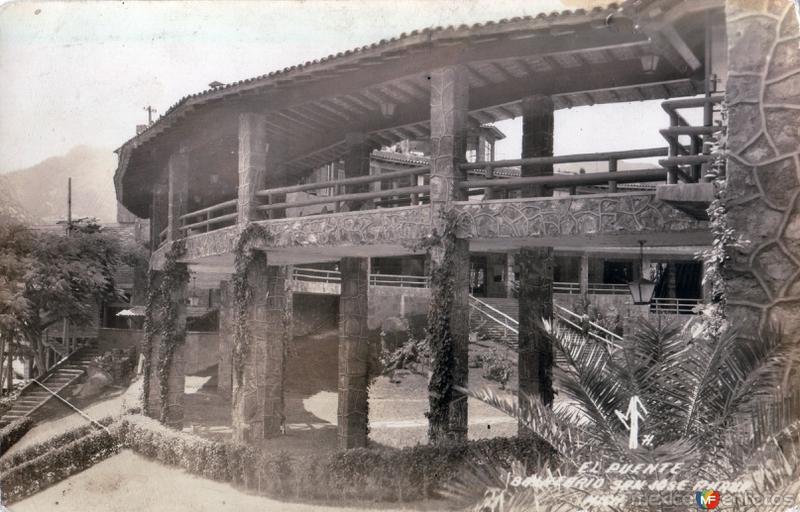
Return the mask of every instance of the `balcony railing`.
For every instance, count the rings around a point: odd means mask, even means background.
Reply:
[[[647,168],[623,171],[618,171],[618,161],[623,160],[667,156],[669,148],[651,148],[636,150],[569,155],[549,157],[540,157],[484,162],[466,163],[459,166],[463,171],[481,170],[485,177],[463,181],[458,186],[472,195],[483,193],[485,198],[492,199],[498,190],[519,191],[529,188],[540,187],[546,189],[566,189],[575,194],[576,187],[606,185],[609,192],[616,192],[617,183],[630,183],[666,182],[667,177],[666,169],[661,168]],[[494,170],[498,168],[519,167],[527,165],[549,165],[571,163],[592,163],[594,162],[606,163],[609,171],[605,172],[578,174],[561,174],[533,177],[512,177],[495,175]]]
[[[629,285],[623,284],[589,283],[586,291],[590,294],[625,295],[631,294]],[[571,294],[576,295],[581,293],[580,284],[575,282],[553,282],[553,292],[556,293]]]
[[[658,314],[683,315],[695,315],[700,313],[703,303],[703,299],[668,298],[653,298],[650,304],[650,312]]]
[[[425,276],[381,274],[370,274],[369,278],[371,286],[387,286],[413,288],[429,288],[429,278]],[[341,283],[341,272],[334,270],[317,269],[302,267],[296,267],[293,272],[294,279],[299,281],[337,284]]]
[[[373,175],[282,187],[258,191],[256,195],[265,202],[257,209],[269,213],[274,211],[315,206],[331,206],[333,212],[349,211],[352,204],[357,203],[360,210],[362,204],[377,208],[413,205],[428,202],[430,190],[429,178],[430,166],[409,169]],[[303,199],[287,200],[286,194],[306,192],[309,196]],[[367,186],[376,190],[362,192],[347,192],[354,187],[362,187]]]
[[[211,231],[235,224],[237,219],[237,199],[232,199],[179,216],[181,225],[180,230],[183,236]]]
[[[712,137],[714,133],[721,131],[722,127],[713,125],[714,105],[721,103],[724,99],[724,94],[716,94],[693,98],[681,98],[666,100],[661,104],[663,110],[670,116],[670,127],[660,130],[661,135],[666,139],[669,145],[669,156],[665,159],[659,160],[660,164],[668,170],[668,183],[676,183],[679,177],[685,181],[699,182],[703,180],[703,169],[717,157],[711,153]],[[678,110],[699,108],[703,108],[704,117],[703,126],[691,126]],[[679,142],[681,137],[688,137],[689,145],[685,146]],[[688,176],[681,168],[688,169]]]

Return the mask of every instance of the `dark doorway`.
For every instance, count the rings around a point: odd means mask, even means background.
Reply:
[[[487,297],[487,260],[486,256],[471,256],[470,261],[470,292],[473,296],[480,297]]]

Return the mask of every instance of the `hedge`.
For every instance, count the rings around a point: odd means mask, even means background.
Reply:
[[[10,503],[17,501],[65,479],[74,474],[84,470],[116,452],[119,446],[119,435],[112,430],[111,434],[103,430],[98,430],[78,439],[41,455],[0,474],[0,479],[4,498]],[[112,429],[117,427],[116,423]]]
[[[77,440],[95,431],[99,428],[96,424],[91,423],[67,431],[38,444],[32,445],[20,450],[0,461],[0,472],[6,471],[27,461],[29,461],[69,443]],[[114,420],[115,416],[108,416],[96,421],[105,426],[109,426]]]
[[[415,501],[437,496],[440,489],[469,468],[486,464],[508,467],[516,460],[530,467],[538,466],[547,455],[536,439],[498,438],[438,446],[418,446],[401,449],[382,448],[358,449],[319,455],[295,456],[284,452],[270,453],[242,444],[212,441],[165,427],[155,420],[139,415],[129,415],[109,425],[111,436],[104,429],[86,434],[84,427],[60,436],[61,446],[54,440],[20,452],[33,457],[0,473],[4,497],[12,503],[85,469],[122,448],[128,448],[145,457],[208,479],[231,483],[241,488],[272,497],[303,500]]]
[[[438,446],[421,445],[402,449],[380,448],[361,448],[321,455],[294,456],[285,452],[269,453],[241,444],[215,442],[170,429],[152,419],[142,416],[129,416],[124,419],[121,431],[124,444],[139,454],[165,464],[181,467],[191,473],[214,480],[232,483],[268,496],[299,499],[353,499],[371,501],[413,501],[437,496],[437,490],[469,467],[487,464],[509,467],[515,460],[530,467],[536,467],[548,456],[539,442],[533,439],[513,438],[497,438]]]
[[[12,422],[0,430],[0,454],[4,454],[9,449],[25,435],[34,425],[34,421],[28,417],[24,417]]]

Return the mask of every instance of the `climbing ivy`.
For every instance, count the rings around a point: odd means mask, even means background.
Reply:
[[[185,252],[185,245],[183,239],[171,243],[169,249],[165,254],[165,262],[163,268],[159,271],[150,270],[148,282],[148,299],[146,309],[144,326],[145,332],[142,352],[145,358],[143,372],[143,411],[149,414],[148,398],[150,391],[150,378],[152,374],[152,362],[153,338],[157,333],[160,337],[160,342],[156,369],[158,373],[160,414],[160,421],[164,424],[167,420],[167,398],[169,390],[169,375],[175,351],[185,340],[185,328],[178,326],[179,305],[173,301],[174,294],[185,288],[189,280],[189,274],[186,264],[177,261]]]
[[[247,322],[248,316],[248,310],[251,300],[251,292],[248,283],[248,271],[256,255],[256,251],[253,246],[257,243],[268,243],[272,237],[268,230],[257,224],[250,223],[244,228],[237,239],[234,255],[234,273],[232,277],[235,306],[235,322],[233,352],[233,363],[238,385],[242,385],[244,363],[250,348],[250,339]]]
[[[415,249],[425,250],[431,262],[431,301],[428,313],[427,340],[431,355],[431,374],[428,385],[429,397],[429,410],[426,414],[429,420],[429,438],[434,444],[446,440],[449,432],[450,405],[455,394],[453,378],[454,357],[453,350],[454,342],[451,325],[451,315],[455,290],[455,259],[457,219],[457,213],[451,210],[441,213],[442,220],[439,224],[441,231],[435,229],[416,244]]]
[[[143,414],[149,414],[149,400],[152,354],[152,342],[155,330],[154,313],[156,299],[157,295],[156,290],[156,272],[152,269],[148,269],[147,298],[144,321],[144,335],[141,352],[143,357],[142,410]]]
[[[704,310],[704,319],[705,329],[713,339],[717,339],[727,327],[726,312],[726,304],[727,288],[724,274],[726,265],[732,251],[741,244],[733,229],[728,223],[726,192],[727,120],[727,106],[723,103],[720,108],[721,116],[719,123],[722,129],[715,134],[711,152],[717,156],[711,164],[710,173],[713,177],[714,197],[707,210],[713,240],[710,248],[702,252],[701,257],[705,264],[703,284],[711,287],[711,300]]]

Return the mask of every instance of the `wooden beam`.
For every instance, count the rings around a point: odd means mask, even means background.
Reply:
[[[418,86],[413,82],[404,80],[396,83],[395,86],[403,91],[411,97],[415,99],[428,101],[430,94],[429,90],[425,90]]]
[[[465,66],[465,69],[470,80],[470,82],[475,82],[477,83],[476,87],[483,87],[490,83],[488,80],[477,73],[469,66]]]
[[[487,62],[485,65],[489,66],[494,72],[502,78],[501,82],[514,79],[518,78],[503,68],[501,64],[497,62]]]
[[[677,31],[673,25],[665,25],[661,32],[674,49],[692,71],[696,71],[702,67],[702,64]]]

